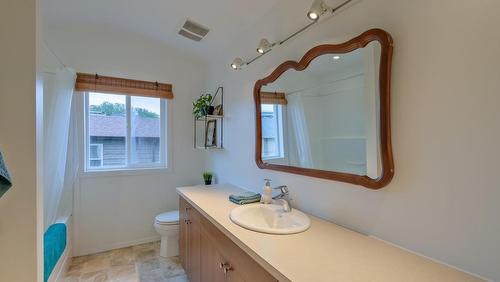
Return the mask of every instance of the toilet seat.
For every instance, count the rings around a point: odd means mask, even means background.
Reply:
[[[155,220],[155,224],[156,223],[160,225],[178,225],[179,223],[179,211],[177,210],[173,211],[162,213],[156,216]]]

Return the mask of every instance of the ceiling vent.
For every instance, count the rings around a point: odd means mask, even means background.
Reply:
[[[190,20],[186,20],[186,21],[178,33],[179,34],[187,38],[195,41],[199,41],[204,38],[209,31],[209,29],[201,25]]]

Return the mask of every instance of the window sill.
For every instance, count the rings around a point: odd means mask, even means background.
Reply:
[[[170,168],[160,167],[155,167],[151,168],[129,168],[121,169],[99,170],[83,171],[79,173],[79,177],[82,178],[109,177],[126,176],[151,175],[156,175],[163,174],[172,172]]]
[[[265,161],[283,161],[287,159],[283,157],[282,157],[262,157],[262,160]]]

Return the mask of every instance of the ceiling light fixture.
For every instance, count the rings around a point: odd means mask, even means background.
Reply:
[[[314,0],[307,14],[307,17],[311,20],[315,21],[318,20],[321,15],[329,9],[322,0]]]
[[[340,56],[336,55],[332,57],[334,58],[332,59],[336,60],[340,59]]]
[[[317,22],[322,15],[326,12],[334,13],[345,6],[354,0],[349,0],[345,1],[341,4],[333,8],[328,6],[321,0],[313,0],[311,7],[307,14],[308,18],[312,20],[312,22],[303,27],[283,40],[272,44],[266,39],[262,39],[259,44],[256,50],[259,54],[259,55],[250,60],[246,62],[239,58],[234,59],[231,64],[231,68],[235,70],[239,70],[242,66],[251,64],[253,62],[269,52],[275,45],[282,45],[287,41],[301,33]],[[339,56],[335,56],[334,59],[339,59]]]
[[[266,39],[261,39],[260,43],[259,44],[257,49],[255,50],[260,54],[264,54],[272,49],[272,47],[276,44],[272,44]]]
[[[241,69],[241,67],[245,64],[243,60],[240,58],[235,58],[231,64],[231,68],[235,70],[237,70]]]

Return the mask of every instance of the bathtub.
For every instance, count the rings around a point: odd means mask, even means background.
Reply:
[[[71,238],[72,230],[72,216],[70,215],[66,217],[62,217],[57,220],[55,224],[64,224],[66,227],[66,245],[63,251],[53,269],[46,281],[51,282],[63,281],[63,275],[67,269],[69,265],[72,255],[72,242]]]

